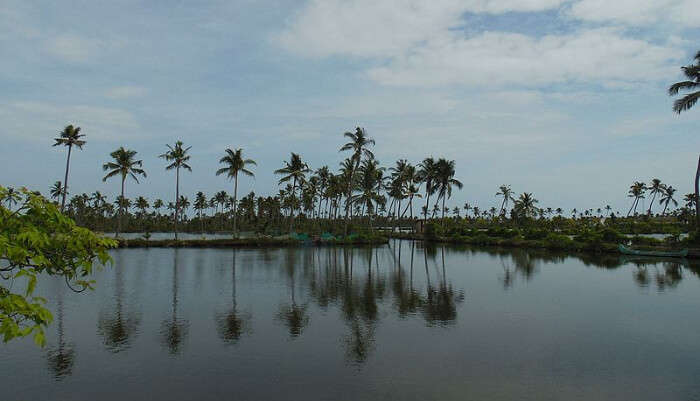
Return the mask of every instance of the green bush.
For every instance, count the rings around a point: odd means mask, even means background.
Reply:
[[[544,243],[547,247],[559,249],[567,249],[573,247],[574,241],[566,235],[559,234],[553,233],[549,233],[544,240]]]
[[[625,242],[627,238],[616,230],[608,227],[603,229],[600,233],[603,241],[611,243],[618,243]]]
[[[527,228],[523,233],[523,235],[524,239],[529,240],[541,240],[547,237],[548,233],[549,234],[547,230],[543,229],[533,228]]]

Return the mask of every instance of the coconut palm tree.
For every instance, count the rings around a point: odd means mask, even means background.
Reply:
[[[510,185],[501,185],[498,192],[496,193],[495,197],[502,196],[503,200],[500,208],[499,215],[503,215],[505,212],[505,208],[507,208],[508,202],[513,200],[513,192]]]
[[[83,138],[86,136],[80,133],[82,128],[68,124],[59,134],[59,138],[54,138],[55,143],[52,146],[67,146],[68,150],[64,181],[63,182],[63,190],[61,204],[61,210],[64,209],[68,186],[68,178],[71,153],[73,146],[76,146],[80,150],[86,142]]]
[[[536,205],[539,201],[533,197],[532,193],[523,192],[520,196],[515,202],[514,208],[519,216],[526,217],[532,217],[536,215],[537,211]]]
[[[366,206],[369,219],[370,229],[372,229],[372,223],[371,216],[373,213],[375,203],[381,203],[383,199],[379,192],[381,187],[382,181],[383,168],[379,168],[377,160],[367,159],[362,164],[359,170],[360,175],[358,182],[358,187],[359,193],[351,197],[352,202],[362,206],[363,210]]]
[[[633,203],[627,215],[628,217],[633,210],[636,215],[636,210],[639,200],[645,198],[645,194],[646,188],[645,184],[641,182],[635,182],[630,186],[630,190],[628,192],[628,197],[634,198]]]
[[[452,190],[453,186],[462,189],[463,185],[460,181],[454,178],[455,174],[455,160],[447,160],[441,157],[436,164],[435,186],[438,196],[438,200],[442,199],[442,220],[445,216],[445,202],[446,198],[450,198],[452,194]]]
[[[428,157],[423,160],[419,165],[418,177],[420,181],[425,183],[426,203],[424,209],[424,222],[427,221],[427,214],[429,206],[430,196],[431,194],[435,193],[435,186],[434,184],[436,176],[436,163],[433,157]]]
[[[676,207],[678,203],[674,198],[675,193],[676,189],[671,186],[665,186],[662,193],[659,203],[665,205],[661,215],[665,215],[668,206],[671,202]]]
[[[178,221],[180,206],[179,199],[180,201],[179,188],[179,170],[182,168],[191,172],[191,168],[187,163],[191,157],[187,153],[191,147],[183,148],[183,142],[178,140],[173,146],[167,144],[168,151],[158,156],[172,163],[166,166],[166,170],[176,169],[176,189],[174,218],[175,240],[178,240]]]
[[[675,96],[682,90],[694,90],[700,87],[700,51],[698,51],[694,58],[695,63],[691,65],[680,67],[687,79],[687,80],[678,82],[670,86],[668,92],[670,96]],[[700,98],[700,91],[696,91],[685,95],[681,98],[674,101],[673,107],[673,111],[679,114],[692,108]],[[694,187],[695,197],[700,199],[700,158],[699,156],[696,172]],[[696,218],[696,225],[700,228],[700,202],[695,204]]]
[[[650,184],[647,188],[652,196],[647,213],[649,215],[651,215],[651,210],[657,194],[664,192],[665,187],[661,180],[657,178],[653,178]]]
[[[233,227],[234,235],[238,235],[237,228],[237,197],[238,177],[239,173],[252,177],[254,177],[254,173],[249,170],[248,166],[253,166],[257,165],[255,161],[251,159],[244,159],[241,148],[233,150],[227,148],[225,151],[226,154],[219,161],[220,164],[224,164],[226,166],[217,170],[216,175],[226,174],[229,178],[234,180],[233,211]]]
[[[202,212],[207,208],[208,204],[206,196],[202,191],[197,192],[193,206],[196,211],[197,211],[198,217],[200,221],[200,225],[201,229],[200,230],[203,235],[204,231],[204,223],[202,217]]]
[[[159,210],[164,207],[164,203],[162,199],[156,199],[153,204],[153,207],[158,215],[160,214]]]
[[[63,192],[63,187],[61,181],[56,181],[52,187],[50,189],[50,195],[52,199],[57,200],[58,200],[58,198],[62,196]]]
[[[374,159],[374,154],[367,148],[371,145],[375,145],[375,141],[367,136],[365,129],[360,127],[356,127],[355,132],[346,132],[342,135],[351,140],[340,148],[340,152],[347,151],[353,152],[350,158],[352,165],[349,175],[346,192],[346,209],[344,233],[347,236],[348,221],[351,205],[351,197],[352,187],[355,180],[355,173],[359,168],[361,160],[363,156],[369,159]]]
[[[279,181],[279,184],[286,182],[292,181],[291,194],[292,200],[292,204],[290,224],[290,231],[292,230],[294,218],[294,210],[296,207],[296,195],[297,183],[300,187],[305,182],[307,173],[311,172],[311,170],[307,164],[302,161],[300,155],[292,152],[289,161],[284,161],[285,165],[282,169],[275,170],[275,174],[284,175]]]
[[[125,182],[127,177],[131,177],[136,183],[140,183],[136,175],[146,177],[146,173],[142,168],[142,160],[135,160],[136,151],[127,149],[121,147],[109,154],[114,160],[103,164],[103,170],[108,172],[103,178],[103,182],[112,177],[119,175],[121,178],[121,199],[127,199],[124,197],[125,189]],[[118,237],[121,230],[124,207],[122,203],[119,204],[119,216],[116,236]]]

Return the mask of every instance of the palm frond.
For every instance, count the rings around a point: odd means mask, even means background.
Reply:
[[[683,81],[674,84],[670,86],[668,90],[668,94],[671,96],[676,95],[681,90],[693,89],[699,87],[700,87],[700,82],[688,81]]]
[[[674,101],[673,107],[673,111],[679,114],[684,111],[686,111],[693,107],[700,97],[700,91],[698,91],[687,95],[680,99]]]

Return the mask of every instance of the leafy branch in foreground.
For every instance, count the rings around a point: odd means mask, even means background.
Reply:
[[[32,335],[37,344],[43,346],[45,342],[44,329],[52,320],[51,312],[45,307],[46,299],[34,295],[38,276],[43,274],[63,277],[70,288],[78,293],[93,287],[94,282],[88,278],[97,262],[102,266],[111,261],[107,249],[117,246],[116,241],[100,237],[85,228],[79,227],[42,196],[23,188],[19,191],[20,197],[17,208],[12,210],[0,205],[0,334],[5,342],[14,338]],[[20,293],[13,292],[13,284],[24,283]],[[8,190],[0,185],[0,200],[7,195]]]

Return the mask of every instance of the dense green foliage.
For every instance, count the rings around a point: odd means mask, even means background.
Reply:
[[[52,314],[44,307],[46,300],[34,295],[37,283],[37,279],[40,274],[62,276],[70,287],[76,291],[82,291],[91,287],[93,283],[89,278],[96,261],[103,265],[110,260],[107,249],[116,245],[115,241],[99,237],[87,229],[76,226],[73,220],[62,214],[55,205],[49,202],[41,196],[23,189],[10,194],[8,189],[0,187],[0,199],[13,199],[15,202],[6,202],[8,207],[0,205],[0,334],[5,342],[17,337],[32,335],[37,344],[43,345],[45,341],[43,328],[52,321]],[[19,282],[25,283],[20,293],[16,292]]]

